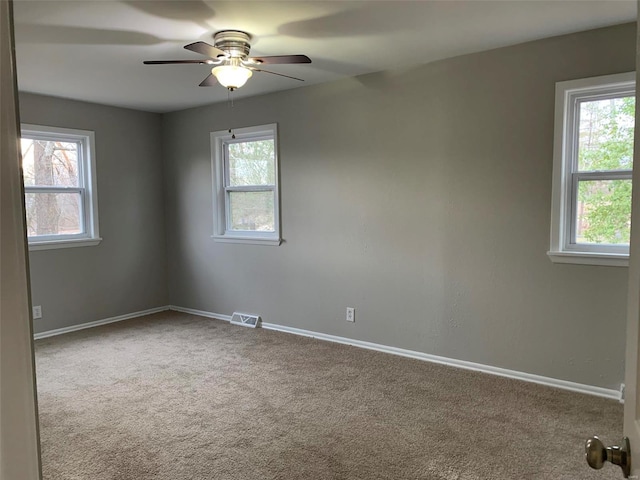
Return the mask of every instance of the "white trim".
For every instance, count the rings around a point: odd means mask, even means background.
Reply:
[[[248,244],[259,245],[278,246],[282,243],[282,239],[276,238],[272,239],[264,238],[254,238],[237,236],[225,235],[213,235],[212,237],[215,242],[226,243],[233,243]]]
[[[468,361],[460,360],[389,346],[316,332],[269,323],[261,322],[262,328],[304,336],[337,343],[344,344],[391,354],[420,360],[499,376],[523,381],[606,398],[620,400],[620,391],[576,383],[558,379],[481,364]]]
[[[38,242],[28,243],[29,251],[56,249],[76,247],[80,247],[93,246],[98,245],[102,240],[102,238],[87,239],[83,239],[63,240],[49,241],[43,242]]]
[[[82,185],[77,188],[68,190],[76,190],[81,193],[83,201],[82,205],[84,233],[78,235],[65,238],[65,235],[53,235],[45,238],[28,237],[29,250],[41,250],[72,247],[79,247],[97,245],[101,240],[99,232],[97,185],[96,162],[95,137],[94,131],[67,128],[23,123],[21,127],[21,136],[43,138],[57,140],[61,137],[78,141],[82,144],[82,152],[78,159],[79,177]],[[51,189],[59,192],[63,189]],[[25,187],[26,194],[30,187]],[[67,245],[61,245],[64,241]]]
[[[602,92],[606,95],[619,95],[626,93],[635,92],[635,72],[625,73],[565,81],[556,83],[555,96],[554,137],[552,189],[552,201],[549,257],[555,263],[569,263],[595,265],[628,266],[628,248],[619,246],[574,244],[571,239],[573,198],[572,193],[574,189],[572,185],[573,163],[577,147],[576,136],[573,132],[577,127],[575,105],[577,99]],[[621,174],[616,172],[616,177]]]
[[[232,321],[231,320],[231,316],[227,315],[219,314],[211,312],[199,310],[173,305],[169,305],[168,308],[169,310],[174,311],[196,315],[204,317],[211,318],[228,322]]]
[[[291,327],[270,323],[260,322],[261,327],[265,329],[323,340],[410,358],[499,376],[595,396],[623,401],[621,394],[624,390],[616,390],[593,386],[522,372],[467,361],[454,359],[390,346],[363,341]],[[34,334],[34,340],[41,339],[121,321],[169,310],[230,322],[232,316],[173,305],[169,305],[95,321]]]
[[[213,190],[213,225],[214,229],[212,237],[215,242],[220,242],[277,246],[281,245],[280,208],[279,185],[279,154],[278,127],[277,123],[213,132],[210,132]],[[274,145],[274,168],[275,184],[266,186],[238,187],[231,188],[227,185],[228,179],[227,151],[229,143],[238,143],[244,140],[268,139],[273,139]],[[229,211],[228,195],[230,191],[261,191],[262,187],[274,193],[274,232],[254,231],[241,231],[231,230],[228,225]]]
[[[377,351],[410,358],[489,374],[566,390],[621,401],[621,391],[588,385],[522,372],[477,363],[445,357],[389,346],[296,328],[270,323],[261,322],[261,328],[298,335]],[[168,309],[172,310],[230,322],[231,317],[227,315],[175,306],[171,305]]]
[[[584,252],[577,252],[566,251],[562,252],[547,252],[547,254],[553,263],[570,264],[577,264],[603,266],[628,267],[629,263],[629,256],[625,254],[608,254]]]
[[[112,317],[95,321],[61,328],[38,333],[34,334],[34,340],[37,340],[50,337],[99,326],[117,322],[148,315],[169,310],[170,306],[164,306]]]

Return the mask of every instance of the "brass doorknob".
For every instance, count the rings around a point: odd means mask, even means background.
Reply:
[[[585,457],[590,467],[594,469],[601,469],[607,461],[620,466],[623,471],[624,478],[628,478],[631,470],[631,454],[629,441],[627,437],[623,437],[622,446],[613,445],[615,446],[606,447],[598,437],[594,436],[586,441],[585,448]]]

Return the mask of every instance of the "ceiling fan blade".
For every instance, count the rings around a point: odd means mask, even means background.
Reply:
[[[227,55],[224,51],[217,48],[205,42],[199,41],[184,46],[185,49],[201,54],[214,59],[218,57],[222,56],[226,57]]]
[[[283,55],[279,56],[270,56],[252,57],[247,59],[246,63],[253,64],[297,64],[312,63],[311,59],[305,55]]]
[[[145,61],[142,63],[149,65],[174,64],[215,64],[216,62],[209,60],[158,60],[154,61]]]
[[[276,75],[292,79],[300,81],[304,81],[304,80],[299,78],[270,71],[250,67],[250,69],[254,71],[267,73]]]
[[[217,80],[215,76],[212,74],[210,74],[198,85],[202,87],[212,86],[216,84],[217,84]]]

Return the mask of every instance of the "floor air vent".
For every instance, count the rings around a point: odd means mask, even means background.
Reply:
[[[248,327],[252,328],[256,328],[260,321],[260,317],[257,315],[246,314],[242,313],[234,312],[231,318],[231,324],[239,325]]]

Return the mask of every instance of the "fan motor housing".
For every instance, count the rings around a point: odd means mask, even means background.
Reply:
[[[248,57],[251,47],[250,43],[251,37],[248,33],[236,30],[224,30],[214,34],[214,45],[215,47],[228,53],[230,57],[234,57],[244,59]]]

